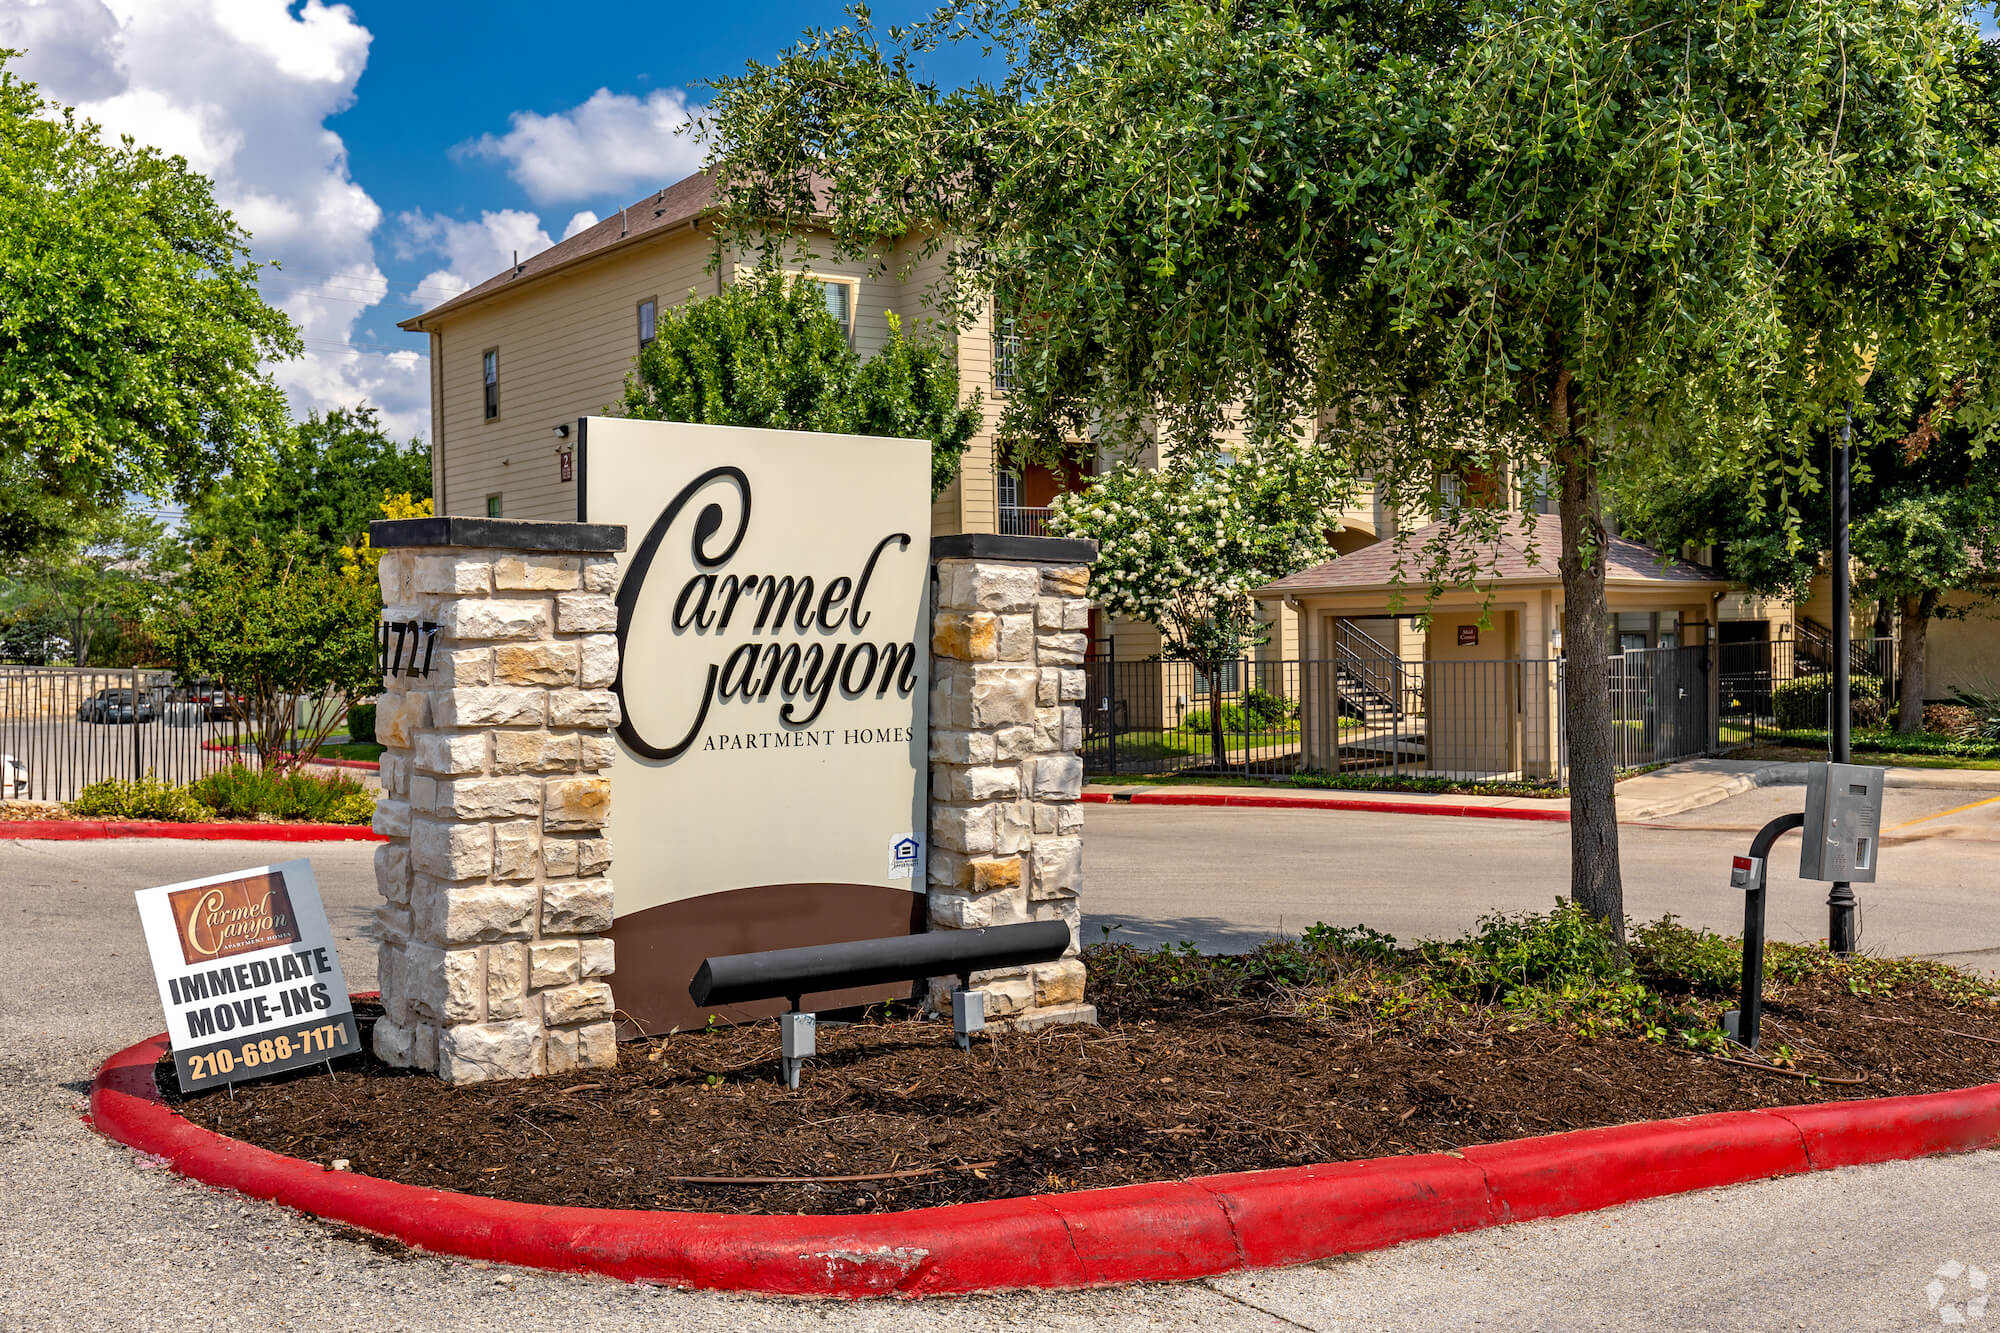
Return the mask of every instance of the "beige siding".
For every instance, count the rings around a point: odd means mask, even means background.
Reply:
[[[708,235],[690,232],[614,252],[555,278],[532,282],[518,295],[504,293],[444,322],[437,346],[442,401],[433,408],[440,425],[441,513],[484,514],[488,495],[500,493],[505,517],[570,521],[576,517],[575,484],[561,482],[554,427],[615,405],[637,353],[637,304],[650,296],[668,306],[715,287],[715,276],[705,271],[714,248]],[[499,418],[484,420],[480,358],[489,347],[499,349]]]

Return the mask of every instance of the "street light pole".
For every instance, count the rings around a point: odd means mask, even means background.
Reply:
[[[1831,502],[1833,679],[1830,694],[1829,738],[1832,761],[1843,764],[1851,762],[1850,633],[1851,626],[1849,536],[1851,478],[1850,473],[1851,413],[1845,414],[1833,455]],[[1829,949],[1838,956],[1852,955],[1855,945],[1855,917],[1857,900],[1848,881],[1834,881],[1829,894]]]

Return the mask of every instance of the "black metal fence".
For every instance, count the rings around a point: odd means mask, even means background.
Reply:
[[[1563,661],[1555,659],[1420,661],[1345,652],[1330,660],[1241,660],[1223,665],[1214,683],[1183,661],[1088,662],[1084,722],[1086,771],[1096,774],[1157,775],[1184,771],[1274,777],[1306,771],[1561,785],[1567,780]],[[1607,658],[1619,767],[1638,768],[1709,752],[1715,745],[1711,706],[1712,656],[1704,646],[1629,651]],[[1219,763],[1210,709],[1219,709],[1224,725]]]
[[[241,729],[235,697],[209,682],[177,682],[171,672],[143,669],[51,668],[0,666],[0,801],[68,801],[84,786],[106,779],[151,776],[177,786],[237,760]]]
[[[1721,739],[1726,744],[1777,740],[1801,732],[1822,731],[1828,726],[1833,693],[1828,649],[1812,640],[1783,640],[1725,643],[1718,647]],[[1851,723],[1857,728],[1885,724],[1893,711],[1899,680],[1894,638],[1855,639],[1850,648]]]

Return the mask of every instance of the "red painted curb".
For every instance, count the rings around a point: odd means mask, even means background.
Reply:
[[[254,823],[189,823],[151,821],[25,820],[0,823],[0,839],[53,840],[90,840],[136,838],[237,841],[309,842],[314,841],[387,841],[367,825]]]
[[[1282,793],[1235,794],[1178,792],[1167,790],[1140,790],[1128,796],[1105,792],[1084,792],[1080,798],[1084,803],[1219,807],[1293,808],[1432,816],[1505,819],[1547,822],[1568,822],[1571,816],[1566,806],[1548,809],[1522,806],[1499,807],[1469,804],[1424,803],[1366,798],[1328,797]]]
[[[909,1297],[1013,1288],[1090,1286],[1205,1276],[1241,1268],[1293,1264],[1460,1231],[1836,1166],[1971,1150],[2000,1144],[2000,1084],[1930,1095],[1709,1115],[1575,1132],[1435,1154],[1320,1165],[870,1215],[759,1216],[537,1206],[432,1190],[328,1169],[203,1130],[164,1105],[152,1072],[167,1045],[164,1033],[116,1053],[100,1068],[91,1091],[90,1120],[99,1133],[162,1159],[181,1174],[444,1254],[678,1286],[791,1295]]]

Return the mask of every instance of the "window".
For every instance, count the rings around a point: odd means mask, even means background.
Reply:
[[[1680,617],[1677,611],[1661,612],[1616,612],[1610,618],[1610,650],[1615,653],[1680,646]]]
[[[483,399],[484,419],[489,421],[499,418],[499,386],[498,353],[496,348],[484,351],[482,359]]]
[[[1239,688],[1239,661],[1229,660],[1218,664],[1218,677],[1215,685],[1222,694],[1235,694]],[[1211,692],[1211,683],[1207,674],[1196,667],[1193,671],[1195,693],[1205,696]]]
[[[1003,509],[1014,509],[1020,507],[1020,479],[1017,473],[1005,470],[997,472],[998,504]]]
[[[657,298],[648,298],[639,302],[637,307],[638,339],[639,346],[642,351],[657,338]]]
[[[1021,340],[1015,318],[1010,314],[1002,315],[996,307],[993,337],[992,385],[996,392],[1005,392],[1018,387]]]
[[[817,280],[827,311],[843,329],[850,330],[853,311],[853,285],[845,282]]]
[[[502,517],[502,495],[497,493],[486,496],[486,515],[490,518],[497,518]]]

